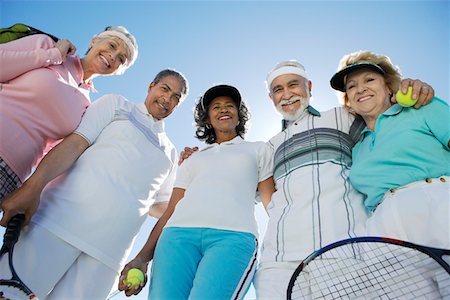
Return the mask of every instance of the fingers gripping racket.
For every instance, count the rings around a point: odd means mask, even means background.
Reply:
[[[450,250],[432,248],[394,239],[375,237],[360,237],[339,241],[324,247],[309,255],[295,270],[290,280],[287,291],[287,299],[426,299],[450,299],[450,267],[448,263],[450,256]]]
[[[14,268],[13,263],[13,253],[14,247],[18,239],[20,232],[21,227],[24,220],[24,214],[20,214],[15,216],[9,221],[5,232],[3,241],[3,245],[0,251],[0,259],[4,254],[8,253],[8,258],[9,268],[12,275],[12,279],[0,279],[0,300],[6,299],[17,300],[28,299],[39,300],[36,296],[22,281],[17,274]]]

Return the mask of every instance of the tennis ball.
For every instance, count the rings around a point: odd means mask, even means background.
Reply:
[[[406,94],[403,94],[401,90],[399,89],[396,94],[397,103],[402,106],[404,107],[408,107],[412,106],[416,104],[417,100],[412,99],[411,94],[412,96],[412,88],[413,87],[409,86]]]
[[[144,281],[144,275],[142,271],[136,268],[133,268],[129,270],[125,279],[124,280],[124,284],[130,284],[130,289],[133,287],[138,285]]]

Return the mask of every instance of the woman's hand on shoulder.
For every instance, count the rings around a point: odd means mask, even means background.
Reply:
[[[59,41],[55,43],[55,48],[56,48],[60,51],[62,59],[62,62],[65,62],[66,58],[70,55],[74,55],[76,51],[76,47],[68,40],[64,39],[60,39]]]
[[[434,89],[427,83],[417,79],[414,80],[409,78],[406,78],[401,81],[399,88],[402,92],[402,93],[406,94],[409,86],[413,87],[412,88],[412,99],[417,100],[416,104],[413,106],[416,108],[426,105],[431,102],[434,95]],[[394,92],[392,99],[392,102],[397,103],[396,97]]]

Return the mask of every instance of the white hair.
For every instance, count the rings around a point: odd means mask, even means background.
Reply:
[[[134,36],[123,26],[107,26],[104,31],[94,36],[94,38],[107,38],[116,37],[122,40],[126,45],[129,51],[129,56],[126,63],[120,67],[114,74],[123,74],[127,68],[133,65],[136,60],[138,56],[138,45],[136,40]]]

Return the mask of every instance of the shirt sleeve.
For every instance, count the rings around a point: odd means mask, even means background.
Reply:
[[[268,144],[261,142],[261,146],[259,150],[258,170],[259,178],[259,182],[261,182],[272,176],[273,176],[273,156],[274,158],[273,148]]]
[[[168,202],[170,199],[176,177],[177,169],[177,163],[173,163],[172,167],[167,177],[163,183],[160,188],[156,193],[154,198],[156,203]],[[175,155],[176,157],[176,152],[174,148]]]
[[[114,120],[116,113],[120,106],[120,102],[125,102],[120,96],[114,95],[106,95],[101,97],[90,105],[83,116],[80,124],[74,132],[80,135],[88,141],[89,145],[92,145],[95,141],[104,128]]]
[[[433,134],[447,150],[450,150],[448,146],[450,138],[450,108],[448,104],[442,100],[436,97],[434,97],[431,103],[421,108],[419,108],[419,112],[423,113],[427,125],[430,130]]]
[[[189,188],[188,187],[192,181],[192,174],[191,169],[193,160],[194,160],[196,155],[198,155],[198,152],[195,152],[179,166],[177,173],[175,182],[174,187],[185,189]]]
[[[40,34],[32,35],[9,42],[0,44],[0,82],[4,83],[31,70],[55,64],[62,64],[62,59],[60,51],[54,47],[55,44],[51,38],[46,35]]]

